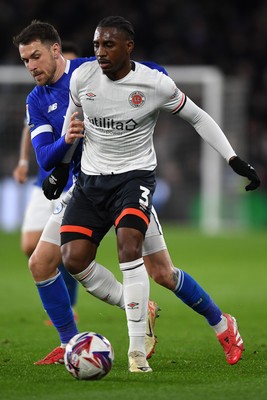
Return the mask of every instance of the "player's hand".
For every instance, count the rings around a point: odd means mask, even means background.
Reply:
[[[43,182],[42,187],[45,196],[50,200],[59,198],[63,191],[68,181],[69,175],[69,164],[64,164],[62,163],[55,167],[53,171],[49,174]]]
[[[16,168],[13,171],[13,176],[14,178],[17,182],[22,184],[26,182],[28,178],[28,169],[29,169],[27,164],[23,164],[23,165],[18,164]]]
[[[78,119],[77,118],[78,112],[76,112],[72,114],[69,125],[67,131],[65,135],[65,142],[68,144],[73,144],[76,138],[83,138],[84,136],[84,122]]]
[[[260,185],[260,180],[254,168],[249,164],[241,159],[237,156],[229,160],[229,164],[236,173],[240,175],[248,178],[251,182],[245,187],[246,191],[254,190],[258,188]]]

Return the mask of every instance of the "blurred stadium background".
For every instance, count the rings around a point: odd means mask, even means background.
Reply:
[[[197,225],[206,228],[267,228],[267,69],[267,2],[255,0],[252,4],[235,1],[218,3],[210,0],[187,0],[143,1],[141,5],[137,1],[121,0],[91,2],[82,0],[77,0],[73,3],[60,0],[54,1],[52,7],[44,0],[0,0],[0,13],[1,54],[0,61],[0,102],[1,106],[0,123],[1,135],[0,158],[0,229],[10,231],[19,229],[36,170],[34,153],[31,158],[31,178],[26,185],[16,184],[12,177],[12,172],[17,162],[25,108],[25,99],[33,84],[19,58],[18,52],[12,43],[12,37],[35,18],[52,23],[58,30],[63,39],[77,42],[82,56],[93,55],[91,44],[94,30],[99,20],[108,15],[122,15],[133,23],[136,33],[136,48],[133,55],[134,60],[152,60],[169,67],[171,71],[177,66],[176,84],[193,100],[212,115],[222,127],[238,154],[255,166],[262,180],[262,187],[256,193],[245,193],[243,180],[235,175],[223,161],[219,162],[212,152],[203,151],[201,140],[191,127],[181,120],[162,113],[155,133],[155,144],[158,156],[158,186],[155,198],[155,204],[161,220],[186,225]],[[219,85],[219,92],[213,91],[213,98],[207,97],[207,83],[201,79],[201,68],[190,69],[204,65],[208,74],[215,71],[219,80],[211,86]],[[203,206],[203,199],[208,202],[213,191],[219,194],[220,201],[216,203],[218,223],[205,224],[205,218],[209,220],[209,210]],[[188,70],[188,79],[183,75],[179,80],[179,71]],[[213,178],[219,176],[219,187]]]

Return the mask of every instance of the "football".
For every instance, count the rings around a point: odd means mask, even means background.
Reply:
[[[79,380],[95,380],[103,378],[104,376],[108,374],[112,367],[114,359],[114,352],[111,343],[103,335],[93,332],[84,332],[76,335],[70,340],[66,347],[64,358],[64,362],[67,370],[73,377]]]

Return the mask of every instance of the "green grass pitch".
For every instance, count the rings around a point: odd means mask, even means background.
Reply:
[[[43,356],[59,344],[54,327],[46,327],[43,322],[45,317],[36,289],[28,270],[26,257],[21,253],[19,245],[19,233],[14,234],[0,233],[1,284],[0,291],[0,400],[78,400],[87,399],[102,400],[106,399],[149,400],[165,399],[190,400],[238,400],[267,399],[267,309],[266,305],[267,279],[267,231],[241,232],[229,232],[215,236],[206,236],[197,231],[164,225],[165,236],[174,264],[190,273],[206,289],[223,311],[231,313],[237,318],[246,349],[242,359],[237,365],[231,366],[226,363],[223,352],[214,334],[204,319],[187,307],[169,291],[151,282],[151,299],[156,300],[162,309],[156,323],[158,342],[154,356],[149,362],[154,372],[150,374],[131,374],[127,372],[127,355],[128,339],[124,312],[99,301],[80,288],[77,308],[80,319],[78,326],[80,331],[92,330],[103,334],[111,341],[115,351],[115,361],[111,372],[101,381],[75,381],[62,365],[34,366],[33,362]],[[121,281],[121,274],[118,267],[114,234],[110,233],[99,248],[98,260],[111,269]]]

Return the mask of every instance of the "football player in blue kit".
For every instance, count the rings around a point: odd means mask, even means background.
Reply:
[[[43,181],[50,173],[50,171],[46,171],[39,166],[37,173],[23,219],[21,230],[21,247],[24,254],[29,258],[32,254],[40,238],[46,223],[54,210],[58,200],[50,200],[45,197],[42,188]],[[21,135],[19,158],[18,162],[13,172],[13,177],[18,183],[23,184],[27,181],[28,177],[30,156],[32,148],[30,134],[30,130],[25,119]],[[78,315],[75,307],[77,302],[78,288],[78,283],[66,270],[62,263],[59,268],[66,284],[70,298],[72,308],[74,311],[75,319],[78,320]],[[71,60],[79,57],[79,51],[77,47],[73,42],[67,41],[62,41],[62,54],[66,59]],[[73,183],[71,173],[64,189],[63,195],[70,187]],[[51,319],[45,319],[45,325],[52,326]]]

